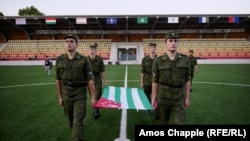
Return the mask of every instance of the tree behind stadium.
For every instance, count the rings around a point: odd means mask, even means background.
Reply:
[[[30,7],[22,8],[24,9],[19,9],[18,14],[19,16],[32,15],[43,15],[41,16],[45,15],[36,8],[37,7],[31,6]]]

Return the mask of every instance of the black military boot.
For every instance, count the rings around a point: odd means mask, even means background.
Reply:
[[[94,114],[94,119],[96,119],[100,118],[101,114],[100,116],[99,108],[96,108],[94,111],[93,116]]]

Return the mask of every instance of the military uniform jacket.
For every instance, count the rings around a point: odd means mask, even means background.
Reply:
[[[98,82],[100,83],[102,82],[101,73],[105,72],[105,67],[104,62],[102,58],[103,57],[101,57],[97,55],[96,54],[95,59],[91,59],[89,55],[87,58],[89,61],[91,65],[91,66],[95,79],[94,78],[96,84]]]
[[[152,68],[154,60],[157,56],[157,54],[154,59],[150,58],[150,56],[148,55],[144,57],[143,57],[141,65],[141,73],[144,73],[144,79],[143,77],[144,81],[143,80],[144,84],[145,85],[152,85]]]
[[[189,61],[190,65],[190,72],[193,73],[194,71],[195,64],[196,66],[197,64],[197,58],[194,56],[188,56]]]
[[[84,85],[87,86],[89,80],[93,80],[94,78],[94,76],[93,76],[90,64],[86,58],[77,52],[76,53],[72,59],[70,60],[67,55],[66,53],[59,56],[56,60],[55,70],[56,76],[55,74],[56,79],[61,81],[62,83],[63,88],[62,90],[63,98],[75,97],[72,99],[86,98],[86,92],[87,94],[86,87],[84,87]],[[80,83],[84,83],[83,86],[83,87],[68,89],[66,85],[64,84],[69,82]]]
[[[153,64],[153,76],[152,81],[159,84],[157,96],[157,98],[159,102],[172,105],[179,104],[183,103],[184,96],[184,84],[191,79],[190,76],[190,68],[187,56],[177,53],[174,59],[175,60],[171,60],[165,52],[164,54],[156,58]],[[179,86],[183,86],[183,87],[175,88],[170,86],[170,85]]]

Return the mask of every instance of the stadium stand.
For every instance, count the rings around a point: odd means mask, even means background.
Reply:
[[[221,39],[218,38],[214,39],[180,39],[179,44],[179,52],[184,53],[182,54],[187,54],[189,49],[193,49],[195,51],[194,55],[201,59],[233,59],[231,58],[238,59],[250,59],[250,46],[249,42],[245,39],[240,38],[228,39]],[[165,48],[163,44],[164,43],[164,39],[157,39],[159,40],[153,39],[144,39],[143,42],[144,50],[148,49],[148,44],[154,41],[157,45],[157,54],[161,54],[165,52]],[[146,52],[148,51],[143,51]]]
[[[65,44],[64,40],[10,40],[2,50],[0,54],[2,60],[44,60],[46,55],[50,57],[48,58],[54,59],[61,54],[64,53],[64,49]],[[105,39],[95,39],[91,40],[79,40],[78,45],[79,43],[78,50],[79,52],[83,54],[88,54],[89,45],[95,43],[99,44],[98,45],[98,55],[102,56],[104,60],[108,60],[110,52],[111,40]]]
[[[250,59],[250,14],[233,15],[225,14],[223,15],[145,15],[142,17],[147,18],[146,23],[138,23],[138,18],[142,15],[115,15],[77,16],[73,15],[63,16],[52,16],[56,19],[56,24],[46,24],[46,20],[47,16],[4,16],[0,17],[0,60],[43,60],[46,55],[53,59],[64,52],[64,36],[67,34],[76,34],[79,38],[79,45],[78,50],[83,54],[88,54],[88,49],[89,45],[95,42],[99,45],[97,54],[102,56],[104,60],[116,62],[119,58],[119,49],[124,48],[129,57],[129,48],[135,48],[137,53],[136,60],[138,64],[150,42],[157,42],[157,53],[162,54],[165,50],[163,44],[166,32],[176,31],[179,33],[180,43],[179,52],[186,54],[190,48],[196,52],[193,54],[201,59]],[[118,23],[112,24],[108,24],[107,17],[115,17]],[[83,17],[87,19],[87,23],[81,24],[77,23],[75,19]],[[199,17],[208,17],[210,22],[204,23],[198,22]],[[178,18],[178,22],[172,23],[167,22],[168,17]],[[237,17],[236,23],[229,20],[229,17]],[[17,17],[26,22],[20,23],[16,22]],[[132,61],[128,59],[127,61]]]

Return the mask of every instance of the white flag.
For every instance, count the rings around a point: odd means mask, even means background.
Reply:
[[[87,24],[87,18],[83,17],[77,17],[76,20],[76,24]]]
[[[153,109],[146,95],[143,90],[144,89],[138,88],[130,88],[111,86],[106,86],[102,95],[102,96],[95,106],[96,107],[103,108],[107,108],[126,109],[147,110],[151,110]]]
[[[168,17],[168,23],[179,23],[179,18],[177,17]]]
[[[16,25],[26,25],[26,19],[24,18],[16,18],[15,21],[16,21]]]

